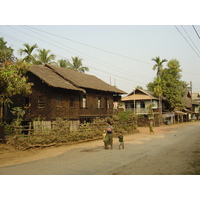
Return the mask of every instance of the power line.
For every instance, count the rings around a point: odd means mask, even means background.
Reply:
[[[56,47],[69,52],[74,54],[74,52],[67,50],[66,49],[66,48],[63,48],[59,46],[53,44],[44,40],[34,36],[31,34],[26,33],[15,28],[9,26],[9,27],[21,32],[34,38],[38,39],[42,41],[50,44]],[[112,66],[113,66],[115,71],[117,71],[116,66],[111,65],[111,64],[105,62],[95,58],[89,55],[74,49],[73,48],[69,47],[68,48],[73,49],[73,50],[83,54],[94,59],[106,64],[109,65],[109,69]],[[46,38],[57,43],[66,47],[66,45],[65,45],[47,37],[41,34],[37,33],[38,34],[41,36]],[[132,76],[139,76],[143,78],[143,79],[147,77],[145,77],[143,76],[135,73],[131,75]],[[123,71],[125,70],[122,70],[119,72],[127,75],[131,76],[130,75],[130,73],[127,73],[127,74]],[[87,58],[87,60],[90,60],[91,61],[99,64],[98,62],[94,61]],[[58,54],[53,53],[56,55]],[[61,55],[60,57],[62,57]]]
[[[38,39],[42,41],[50,44],[66,51],[67,51],[67,50],[63,48],[48,42],[32,35],[24,32],[15,28],[9,26],[9,27],[22,33],[30,36],[34,38]],[[133,83],[135,81],[133,80],[138,78],[139,77],[133,79],[123,78],[117,75],[112,74],[112,76],[117,77],[126,81]],[[109,73],[102,70],[100,70],[90,66],[89,68],[94,69],[98,71],[102,72],[106,74],[107,74]],[[127,74],[123,71],[122,73],[122,71],[119,73],[131,76],[135,75],[137,74],[133,74],[127,73]],[[141,75],[136,75],[139,76],[143,77],[143,79],[143,81],[145,77]],[[119,71],[116,68],[115,66],[115,71]],[[25,42],[21,40],[20,40],[23,44]],[[17,40],[17,39],[11,36],[9,37],[11,37]],[[51,52],[53,53],[56,55],[58,55],[54,53],[55,52]],[[68,51],[72,53],[74,52]],[[111,64],[106,63],[109,65]],[[94,62],[96,61],[91,61]],[[7,36],[9,36],[8,34]],[[45,37],[44,35],[43,37]],[[61,44],[60,42],[59,44]],[[88,60],[90,60],[89,58]],[[140,81],[139,83],[141,83]],[[143,82],[142,84],[144,84]]]
[[[177,27],[176,25],[175,27],[177,30],[182,36],[190,46],[196,54],[199,58],[200,56],[199,55],[191,45],[185,37]]]
[[[116,66],[115,66],[111,64],[101,60],[93,57],[87,54],[77,50],[68,46],[67,46],[64,44],[52,39],[48,38],[48,37],[36,32],[32,30],[31,31],[41,36],[46,38],[59,44],[64,46],[65,47],[69,48],[80,53],[96,60],[101,62],[102,63],[103,63],[109,66],[110,67],[112,66],[114,70],[116,70]],[[124,73],[124,70],[118,69],[118,70],[122,71],[119,73],[123,73],[127,75],[130,75],[130,73]],[[135,73],[132,75],[136,75],[139,76],[143,78],[147,78],[143,76]],[[22,26],[22,27],[27,29],[27,27],[29,28],[31,27],[26,26]],[[89,59],[87,59],[93,62],[96,62],[94,61],[93,61]]]
[[[153,64],[143,61],[139,60],[126,56],[113,52],[106,50],[96,47],[95,47],[91,45],[90,45],[77,41],[64,37],[51,33],[50,33],[46,31],[45,31],[35,28],[28,26],[29,27],[36,30],[52,35],[63,39],[71,41],[75,43],[81,44],[82,45],[87,46],[91,48],[92,48],[105,52],[115,55],[126,58],[132,60],[139,62],[140,62],[151,65]]]
[[[34,36],[30,34],[29,34],[17,29],[10,26],[7,26],[22,33],[30,36],[37,39],[49,44],[61,49],[65,51],[67,51],[74,54],[74,52],[72,52],[63,48],[53,44],[44,40]],[[64,56],[59,55],[55,53],[54,52],[55,55],[62,58]]]
[[[199,49],[198,49],[194,43],[191,38],[188,34],[186,30],[185,30],[183,26],[181,26],[184,31],[192,43],[195,47],[198,52],[200,53]]]
[[[200,37],[195,27],[194,26],[193,24],[192,26],[196,33],[199,39],[200,39]]]
[[[109,73],[105,71],[92,67],[89,68],[94,69],[100,72],[104,73],[108,75],[109,74],[110,76],[110,74],[114,77],[117,77],[133,84],[133,81],[134,83],[136,78],[131,77],[134,79],[127,78],[127,75],[132,76],[136,75],[134,71],[134,74],[133,72],[129,73],[128,71],[124,71],[124,69],[122,73],[122,69],[118,69],[117,70],[116,66],[110,64],[102,61],[93,57],[91,58],[93,58],[100,61],[101,62],[106,64],[107,65],[115,67],[115,70],[112,72],[110,73]],[[67,48],[63,48],[59,46],[62,44],[57,41],[53,40],[50,37],[49,39],[47,34],[47,36],[43,36],[42,34],[37,33],[38,34],[52,41],[54,41],[58,44],[61,44],[59,45],[55,45],[51,43],[46,41],[39,38],[36,39],[38,39],[50,44],[66,51],[69,51],[65,49]],[[114,75],[114,73],[113,72],[118,71],[120,71],[121,70],[121,75],[126,73],[126,77],[124,78],[121,77],[123,76]],[[19,31],[30,36],[36,38],[36,37],[33,36],[33,34],[28,34],[22,31]],[[79,51],[74,49],[72,49],[78,52],[79,52],[81,51]],[[31,30],[29,31],[31,31],[36,33],[36,32]],[[86,55],[90,57],[92,57],[86,54],[84,55]],[[142,78],[142,75],[138,75],[136,76],[141,76]],[[11,36],[13,38],[17,40],[17,39]],[[197,74],[192,74],[195,75],[199,75]],[[14,29],[18,31],[20,30]],[[139,82],[135,81],[138,83],[141,83]],[[145,83],[143,82],[143,84],[147,84]],[[81,52],[82,54],[84,54],[84,53]],[[21,41],[23,42],[22,39]],[[64,56],[59,56],[62,57]],[[91,61],[94,62],[96,61]],[[64,45],[63,43],[62,45]],[[70,48],[69,46],[68,48]],[[72,53],[74,53],[73,51]],[[144,80],[143,78],[142,80]]]

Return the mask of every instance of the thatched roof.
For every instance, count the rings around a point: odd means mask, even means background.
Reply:
[[[35,65],[29,68],[30,73],[31,72],[38,77],[48,85],[56,88],[60,88],[72,90],[83,91],[83,92],[85,91],[79,88],[78,88],[69,82],[67,81],[47,67],[43,66],[39,66]]]
[[[92,89],[96,90],[109,92],[119,94],[125,94],[127,93],[117,88],[106,83],[100,79],[94,76],[79,72],[67,69],[52,65],[47,64],[44,66],[32,66],[30,67],[30,71],[37,76],[47,84],[53,87],[57,87],[72,90],[76,90],[85,92],[86,89]]]

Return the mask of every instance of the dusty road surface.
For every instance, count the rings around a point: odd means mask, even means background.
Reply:
[[[125,149],[121,150],[118,150],[118,142],[117,138],[114,138],[114,148],[111,150],[104,150],[102,140],[66,146],[43,149],[34,149],[23,152],[24,151],[9,151],[0,147],[0,175],[7,175],[122,175],[170,175],[191,174],[195,170],[190,166],[193,161],[194,153],[199,157],[200,149],[200,122],[192,122],[176,125],[171,125],[167,126],[155,127],[155,135],[149,135],[148,128],[139,128],[140,133],[131,135],[125,135]]]

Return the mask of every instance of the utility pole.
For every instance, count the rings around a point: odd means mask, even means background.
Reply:
[[[192,81],[190,81],[190,85],[191,93],[191,113],[192,111]]]
[[[136,106],[135,93],[135,87],[134,89],[134,115],[136,115]]]

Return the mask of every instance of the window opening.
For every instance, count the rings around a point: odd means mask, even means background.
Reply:
[[[30,107],[30,98],[29,97],[25,97],[24,104],[25,105],[24,108],[26,109]]]
[[[146,102],[142,101],[140,103],[140,108],[145,108],[145,103]]]
[[[97,108],[100,109],[101,107],[101,97],[98,97]]]
[[[108,96],[107,99],[107,109],[110,109],[110,100]]]
[[[87,104],[86,99],[86,95],[82,95],[82,108],[86,108]]]
[[[38,108],[44,108],[45,107],[45,103],[44,96],[39,96],[38,99]]]

